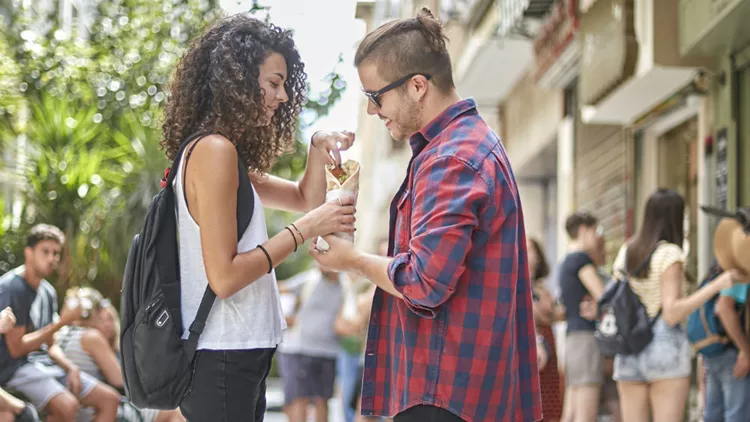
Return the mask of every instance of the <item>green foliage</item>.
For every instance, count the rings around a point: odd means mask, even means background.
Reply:
[[[9,196],[0,196],[0,273],[20,264],[25,234],[30,226],[39,222],[53,223],[64,230],[68,239],[63,261],[55,283],[60,291],[70,285],[93,285],[115,301],[119,300],[120,279],[132,237],[140,231],[148,204],[160,188],[159,182],[168,163],[159,147],[161,111],[169,76],[192,39],[221,15],[212,1],[204,0],[101,0],[89,26],[88,42],[80,40],[76,22],[66,32],[56,22],[60,11],[24,8],[21,2],[15,3],[0,31],[0,146],[7,151],[22,143],[25,157],[23,164],[1,170],[7,174],[16,174],[23,182],[20,192],[22,199],[14,214],[9,213]],[[325,115],[340,97],[346,84],[333,72],[327,80],[330,87],[307,103],[299,133],[320,116]],[[296,150],[280,158],[272,173],[295,180],[305,168],[307,143],[299,141]],[[304,250],[277,268],[280,278],[288,277],[306,266],[309,258]],[[296,216],[285,213],[267,211],[269,232],[277,233]]]

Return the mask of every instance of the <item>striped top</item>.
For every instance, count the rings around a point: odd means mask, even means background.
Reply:
[[[647,278],[643,278],[629,277],[630,285],[634,293],[636,293],[646,308],[649,316],[652,317],[656,316],[662,305],[661,288],[662,274],[673,264],[678,262],[684,265],[685,259],[685,254],[678,245],[670,243],[662,242],[653,253],[650,263],[649,274]],[[627,249],[627,245],[623,245],[620,250],[616,258],[614,265],[614,270],[622,270],[625,266],[625,258]],[[688,282],[683,278],[683,296],[687,295],[688,289]]]
[[[36,297],[31,306],[29,316],[35,331],[53,323],[59,319],[56,290],[52,284],[45,280],[42,280],[38,287]],[[42,344],[39,350],[32,351],[28,356],[28,361],[49,366],[56,365],[48,354],[48,348],[46,344]]]
[[[65,354],[67,358],[83,372],[88,374],[96,378],[101,381],[105,381],[104,376],[90,354],[84,350],[81,344],[81,339],[87,328],[76,326],[67,326],[59,331],[56,341]]]

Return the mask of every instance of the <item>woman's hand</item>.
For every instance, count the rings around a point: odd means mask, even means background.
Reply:
[[[354,197],[347,197],[328,202],[311,211],[297,221],[295,224],[306,240],[338,232],[351,233],[355,231],[354,225],[355,221],[354,213],[355,209],[353,205],[354,201]]]
[[[554,322],[554,300],[552,296],[541,284],[538,284],[532,288],[538,297],[537,301],[533,302],[533,311],[535,319],[537,322],[548,326]]]
[[[321,152],[326,159],[326,164],[337,165],[341,164],[341,157],[340,152],[348,149],[353,145],[355,138],[354,133],[346,131],[318,131],[313,136],[311,142],[311,146]]]
[[[543,370],[549,360],[549,355],[547,351],[547,347],[546,343],[541,336],[537,336],[537,356],[538,370]]]
[[[717,277],[716,282],[720,285],[722,290],[730,288],[736,284],[745,284],[750,282],[748,275],[741,271],[736,269],[730,269],[725,271]]]

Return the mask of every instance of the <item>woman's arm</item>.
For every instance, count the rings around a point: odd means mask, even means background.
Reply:
[[[354,135],[348,132],[325,132],[319,131],[313,135],[307,159],[306,169],[299,182],[293,182],[271,175],[261,176],[253,172],[249,173],[254,186],[262,202],[269,208],[295,212],[307,212],[319,206],[324,202],[326,191],[325,164],[339,164],[341,160],[339,151],[348,149],[353,143]]]
[[[102,333],[95,329],[86,329],[81,337],[81,346],[86,353],[93,358],[95,364],[99,368],[108,384],[118,389],[123,387],[122,371],[114,351]]]
[[[237,250],[237,227],[236,214],[238,181],[237,152],[233,144],[220,135],[210,135],[195,146],[187,172],[185,185],[190,213],[200,227],[201,246],[208,280],[211,287],[219,298],[226,299],[270,271],[268,257],[259,247],[240,254]],[[342,200],[343,206],[335,202],[324,204],[296,221],[295,225],[300,231],[304,240],[335,232],[354,232],[354,208],[350,200]],[[288,257],[295,250],[295,243],[301,247],[303,241],[295,230],[283,230],[262,245],[268,253],[273,268]]]
[[[661,318],[670,326],[675,326],[689,316],[689,314],[701,306],[717,294],[723,289],[731,287],[735,280],[739,281],[740,277],[739,273],[731,270],[725,272],[692,294],[686,297],[682,297],[682,286],[684,278],[683,267],[681,262],[675,262],[668,267],[663,274],[661,280],[662,311]]]

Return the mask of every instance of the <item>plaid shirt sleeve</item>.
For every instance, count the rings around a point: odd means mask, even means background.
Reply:
[[[490,188],[475,170],[465,162],[453,156],[442,156],[423,164],[414,177],[412,202],[416,207],[412,210],[411,227],[412,235],[408,251],[397,255],[389,266],[389,276],[396,290],[402,294],[409,309],[424,318],[435,318],[435,309],[450,298],[456,288],[456,284],[465,270],[465,258],[471,247],[472,232],[477,228],[479,212],[486,204]]]

